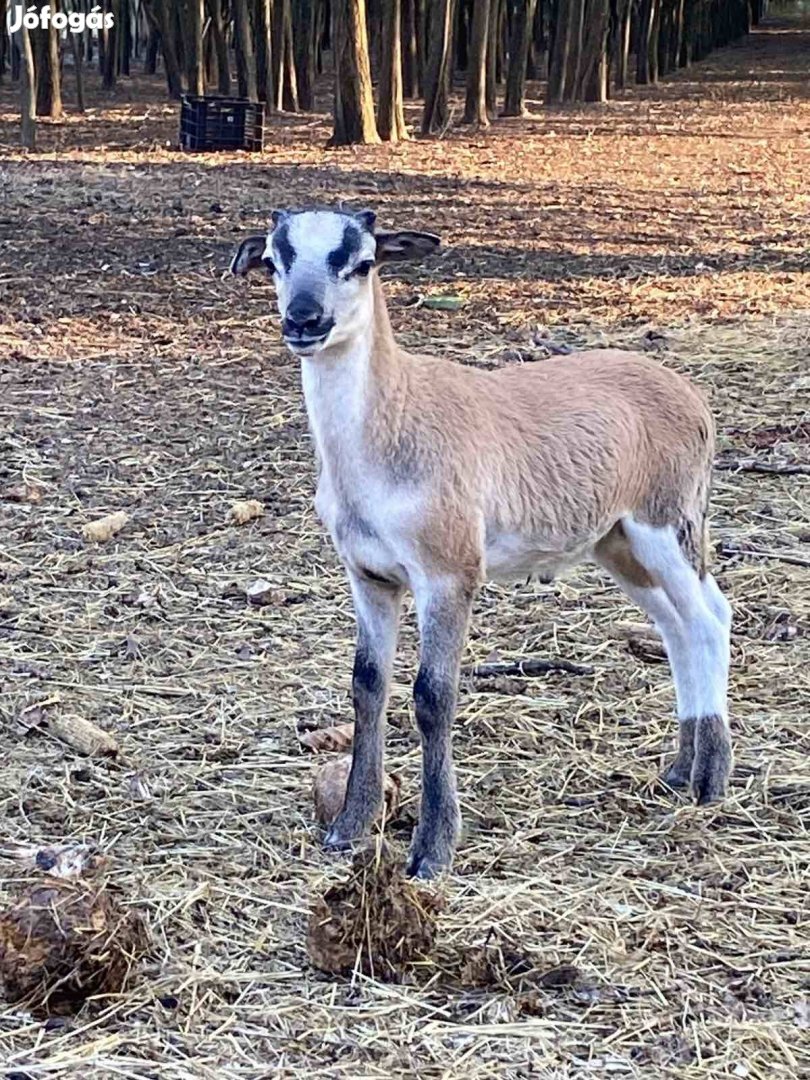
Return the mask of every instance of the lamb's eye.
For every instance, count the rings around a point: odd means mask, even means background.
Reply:
[[[351,276],[367,277],[374,265],[374,260],[368,259],[370,260],[365,260],[357,264],[353,271]]]
[[[272,274],[276,274],[276,268],[274,262],[268,257],[264,257],[262,261],[268,273]]]

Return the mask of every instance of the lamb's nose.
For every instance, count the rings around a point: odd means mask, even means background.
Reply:
[[[320,336],[326,328],[323,319],[323,307],[314,297],[308,294],[302,294],[295,297],[287,309],[282,325],[282,330],[285,336],[291,337],[310,336]]]

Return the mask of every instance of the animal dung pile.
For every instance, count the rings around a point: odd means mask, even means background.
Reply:
[[[134,964],[145,950],[147,942],[146,928],[137,914],[120,906],[101,881],[78,881],[53,879],[38,882],[25,889],[13,905],[0,914],[0,990],[9,1001],[22,1003],[35,1015],[43,1016],[68,1014],[77,1011],[87,999],[95,995],[121,993],[129,983]]]
[[[316,820],[323,825],[328,825],[333,822],[343,807],[352,761],[351,755],[345,755],[336,759],[328,761],[316,771],[313,782],[313,796]],[[383,773],[383,793],[386,821],[396,816],[400,801],[401,781],[399,777]]]
[[[357,970],[376,979],[397,982],[402,980],[409,967],[428,956],[434,945],[438,916],[443,906],[442,897],[419,886],[404,876],[399,860],[384,843],[378,848],[370,847],[355,854],[347,881],[330,886],[312,905],[307,932],[307,949],[312,965],[331,974],[347,974]]]

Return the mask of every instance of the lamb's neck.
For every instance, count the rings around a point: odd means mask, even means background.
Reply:
[[[374,316],[366,329],[346,343],[303,360],[302,373],[303,387],[309,421],[321,461],[328,466],[330,462],[337,463],[348,455],[358,458],[364,449],[368,431],[378,426],[373,422],[378,413],[385,412],[398,396],[404,373],[405,357],[395,344],[379,282],[374,280]]]

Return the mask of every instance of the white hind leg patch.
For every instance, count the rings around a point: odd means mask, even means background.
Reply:
[[[626,518],[621,523],[632,557],[650,579],[643,585],[628,579],[626,569],[608,560],[602,560],[629,596],[652,617],[664,640],[675,684],[680,732],[680,750],[665,779],[675,787],[691,783],[698,802],[712,802],[723,796],[732,760],[727,718],[730,608],[712,577],[701,579],[682,553],[674,529],[654,527]]]

